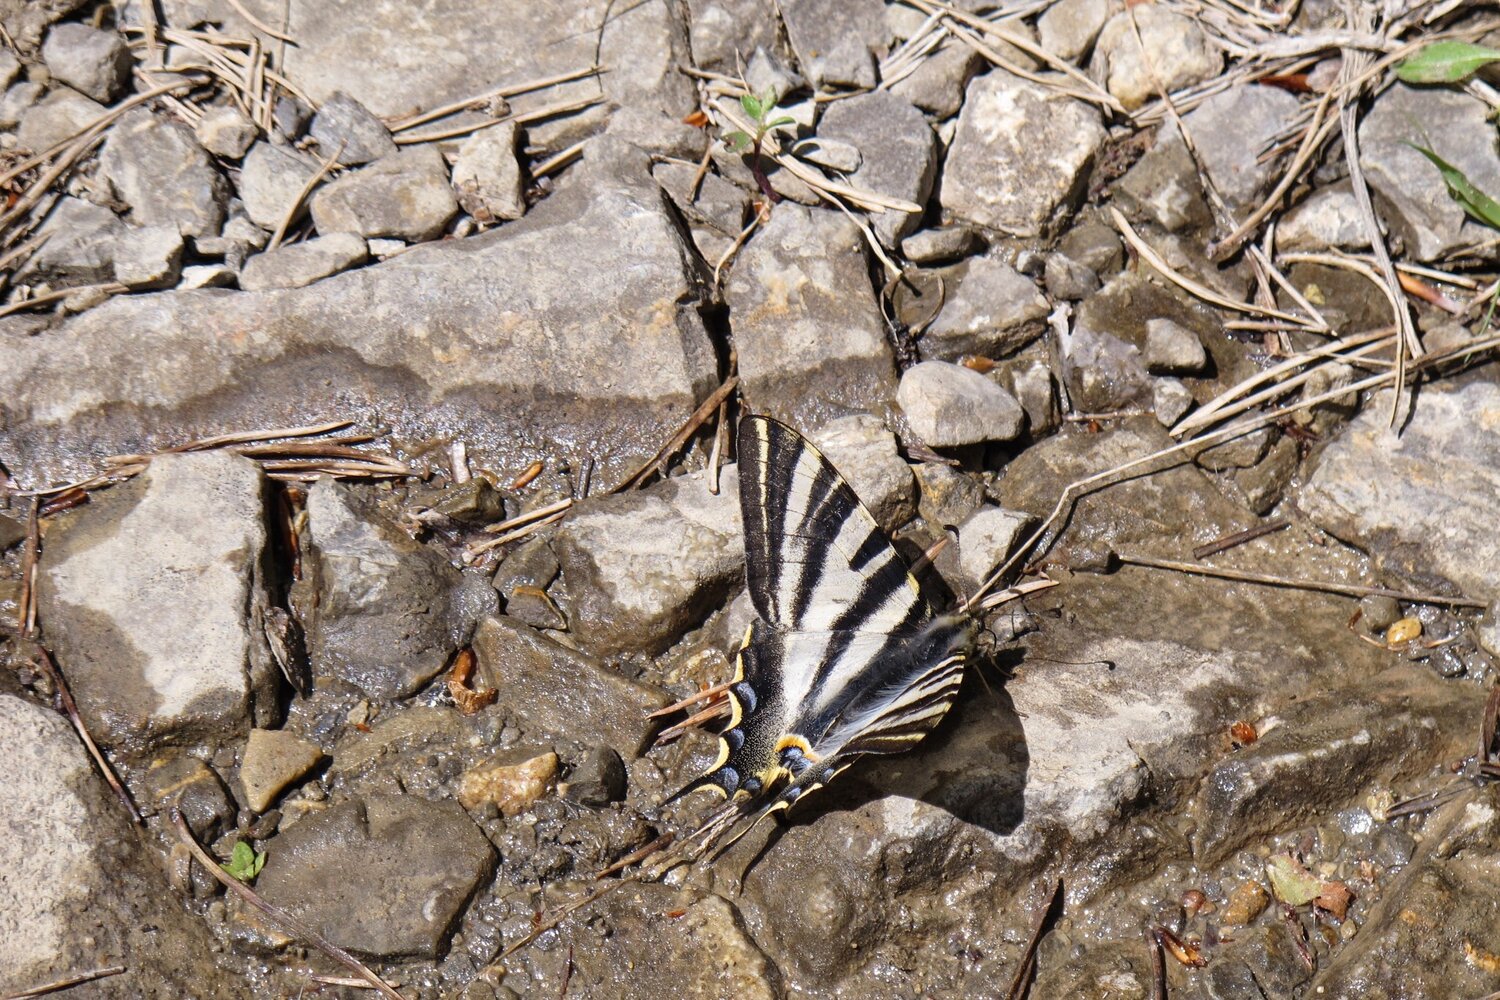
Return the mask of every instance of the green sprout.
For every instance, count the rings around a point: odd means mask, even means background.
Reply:
[[[256,852],[249,842],[238,841],[233,848],[231,857],[224,870],[233,877],[243,882],[251,881],[262,871],[267,854],[263,851]]]
[[[753,134],[742,130],[730,131],[723,136],[723,141],[731,151],[742,154],[750,152],[749,166],[761,191],[771,203],[778,203],[782,198],[772,189],[761,162],[762,147],[765,136],[774,129],[795,123],[795,119],[784,115],[772,118],[776,111],[776,98],[773,92],[768,91],[760,97],[747,93],[739,98],[741,106],[753,124]]]

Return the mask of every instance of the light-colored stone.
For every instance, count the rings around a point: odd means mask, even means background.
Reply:
[[[259,135],[259,128],[238,106],[230,103],[208,107],[193,131],[195,136],[204,149],[215,155],[231,159],[238,159],[244,156]]]
[[[42,57],[53,78],[100,102],[111,102],[123,91],[130,78],[132,62],[129,46],[118,32],[98,29],[81,23],[66,22],[57,24],[49,31],[42,49]]]
[[[318,168],[303,156],[285,147],[262,141],[254,145],[245,157],[239,174],[238,189],[248,218],[263,229],[272,230],[279,226]]]
[[[896,396],[913,432],[928,446],[940,448],[957,447],[987,442],[1013,440],[1024,428],[1024,411],[1012,396],[993,381],[970,369],[943,361],[925,361],[905,371]]]
[[[452,182],[460,206],[480,223],[521,218],[526,209],[520,165],[517,158],[518,126],[512,122],[476,132],[461,144],[453,167]]]
[[[303,287],[323,278],[347,269],[368,259],[368,249],[363,238],[353,233],[335,233],[255,255],[247,260],[239,275],[239,287],[251,291],[270,289]]]
[[[884,47],[888,40],[884,3],[879,0],[787,0],[779,8],[789,41],[798,58],[799,64],[814,86],[829,84],[872,89],[877,82],[872,50]]]
[[[111,490],[51,531],[39,581],[40,608],[84,719],[102,745],[137,754],[162,737],[184,740],[241,731],[276,708],[269,695],[276,678],[258,617],[266,599],[260,570],[266,538],[264,478],[255,462],[221,451],[158,456],[136,480]]]
[[[559,766],[558,754],[550,750],[542,753],[525,750],[511,751],[477,765],[467,771],[459,780],[456,796],[461,805],[472,811],[484,804],[493,804],[503,816],[514,816],[524,812],[534,803],[555,789]]]
[[[809,439],[840,472],[883,528],[891,533],[915,514],[915,484],[911,469],[898,453],[896,439],[880,419],[868,414],[855,414],[832,421],[809,434]]]
[[[1129,111],[1137,108],[1156,96],[1158,85],[1170,92],[1215,76],[1223,66],[1223,55],[1194,20],[1166,8],[1153,5],[1141,5],[1131,10],[1118,12],[1103,26],[1095,46],[1093,68],[1104,80],[1106,87]]]
[[[239,777],[245,803],[253,812],[264,813],[286,788],[306,775],[326,757],[321,747],[290,732],[257,728],[250,731],[239,770]]]
[[[193,237],[218,236],[224,221],[228,186],[187,126],[157,116],[143,106],[126,113],[111,129],[100,156],[100,175],[106,179],[116,196],[130,208],[129,219],[137,225],[175,224],[183,235]]]
[[[984,63],[983,57],[971,47],[951,37],[941,47],[921,60],[916,70],[891,86],[890,90],[940,120],[950,118],[959,112],[967,85]],[[1003,43],[995,43],[996,47],[1008,50],[1005,54],[1025,65],[1030,63],[1029,57]],[[901,9],[892,5],[891,10]]]
[[[111,281],[114,277],[114,262],[117,237],[125,231],[125,226],[109,209],[78,198],[66,196],[59,199],[37,230],[37,236],[47,238],[18,274],[18,280],[27,283],[46,282],[57,289]]]
[[[1012,236],[1033,237],[1051,230],[1081,193],[1080,186],[1106,136],[1095,109],[997,68],[971,81],[946,162],[941,193],[942,206],[953,214]]]
[[[0,101],[0,128],[14,128],[21,120],[25,112],[43,96],[45,88],[42,84],[28,80],[23,80],[8,87]]]
[[[969,516],[958,528],[958,565],[965,586],[976,587],[1011,554],[1012,550],[1035,520],[1030,514],[985,505]]]
[[[1354,250],[1366,249],[1370,246],[1352,189],[1341,183],[1315,192],[1287,212],[1276,225],[1276,244],[1285,250],[1321,251],[1331,248]]]
[[[1184,383],[1174,378],[1157,379],[1153,387],[1152,405],[1154,414],[1159,422],[1165,427],[1170,427],[1176,424],[1194,404],[1193,395]]]
[[[997,256],[975,257],[945,276],[945,296],[940,313],[923,332],[919,345],[924,359],[956,360],[966,354],[997,356],[1012,353],[1043,332],[1050,307],[1033,282]]]
[[[790,70],[777,58],[769,53],[764,46],[758,45],[745,68],[744,78],[750,93],[759,98],[769,95],[774,103],[778,103],[790,93],[806,86],[806,81],[798,74]]]
[[[169,288],[177,284],[180,276],[184,241],[175,224],[164,224],[125,230],[116,237],[114,253],[114,278],[134,290]]]
[[[415,242],[437,238],[456,214],[459,206],[451,189],[446,161],[434,146],[421,145],[377,161],[320,188],[312,197],[311,212],[320,233],[355,232],[366,237],[396,237]]]
[[[1167,318],[1151,318],[1146,321],[1147,336],[1145,350],[1146,369],[1153,374],[1196,374],[1202,371],[1207,363],[1207,354],[1197,333]]]
[[[107,112],[103,105],[67,87],[57,87],[22,112],[15,138],[19,147],[36,152],[42,152],[69,140],[101,118]]]
[[[924,115],[907,100],[889,91],[877,91],[836,102],[826,109],[818,126],[819,139],[845,142],[859,150],[862,159],[849,175],[850,182],[864,189],[922,206],[928,201],[937,169],[936,138]],[[915,229],[923,213],[888,210],[870,218],[871,225],[888,246]]]
[[[190,265],[182,269],[178,287],[185,290],[213,287],[233,286],[237,280],[237,273],[234,269],[222,264],[209,264],[207,265]]]
[[[920,264],[944,263],[959,259],[981,251],[984,247],[984,240],[972,229],[962,225],[920,230],[904,238],[901,244],[902,254],[913,263]]]
[[[1109,0],[1059,0],[1047,8],[1038,19],[1037,24],[1040,45],[1065,61],[1076,62],[1088,54],[1110,14]]]
[[[21,69],[21,63],[15,54],[10,49],[6,48],[0,51],[0,91],[7,90],[15,80]]]

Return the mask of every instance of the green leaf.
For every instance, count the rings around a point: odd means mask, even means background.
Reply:
[[[1439,171],[1452,196],[1468,214],[1476,219],[1493,227],[1500,228],[1500,203],[1475,186],[1464,173],[1428,148],[1408,143],[1413,148],[1425,156]]]
[[[1500,60],[1500,50],[1458,41],[1441,41],[1430,44],[1411,57],[1396,65],[1395,72],[1400,80],[1410,83],[1450,83],[1462,81],[1487,64]]]
[[[730,149],[735,152],[744,152],[751,146],[752,142],[751,137],[744,132],[736,130],[728,133],[723,136],[723,140]]]
[[[796,125],[796,119],[788,116],[782,116],[768,123],[767,129],[780,127],[786,125]]]
[[[747,115],[757,122],[761,120],[764,112],[764,108],[760,99],[751,94],[745,94],[740,97],[740,102],[743,109]]]
[[[1266,871],[1276,897],[1290,906],[1301,906],[1317,898],[1322,890],[1323,882],[1288,854],[1276,854],[1266,860]]]
[[[238,841],[233,848],[230,860],[225,866],[225,871],[233,877],[241,881],[252,881],[263,868],[266,857],[265,852],[256,852],[248,842]]]

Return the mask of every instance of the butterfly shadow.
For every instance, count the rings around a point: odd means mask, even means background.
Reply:
[[[1021,720],[1003,683],[1021,655],[1002,652],[993,657],[972,660],[957,700],[938,727],[911,751],[899,755],[865,757],[815,795],[807,798],[769,827],[744,857],[746,872],[791,828],[814,823],[825,815],[856,810],[865,805],[894,795],[915,799],[1000,837],[1013,833],[1025,817],[1024,796],[1030,757]]]

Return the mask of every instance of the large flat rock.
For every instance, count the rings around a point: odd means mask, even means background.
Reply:
[[[7,361],[0,369],[0,447],[23,484],[81,472],[91,459],[113,452],[142,451],[230,428],[285,426],[338,416],[389,425],[402,440],[463,439],[477,464],[519,471],[540,457],[551,467],[593,459],[595,484],[607,488],[649,456],[675,430],[718,379],[714,352],[694,304],[699,290],[687,248],[650,176],[644,153],[602,138],[590,143],[588,168],[524,219],[480,237],[419,247],[378,265],[339,275],[308,288],[253,292],[201,290],[117,298],[36,337],[0,329]]]

